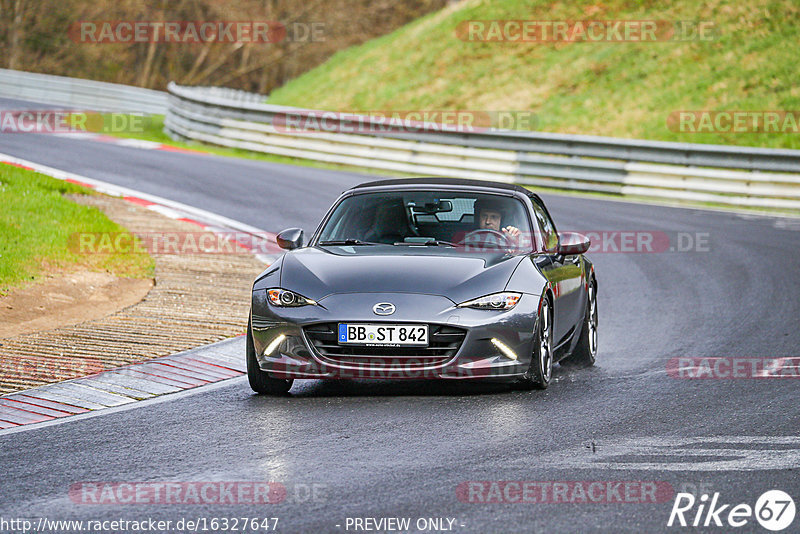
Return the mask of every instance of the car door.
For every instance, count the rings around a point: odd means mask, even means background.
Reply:
[[[554,223],[547,210],[538,198],[531,197],[534,214],[543,237],[544,242],[542,246],[547,260],[538,262],[545,276],[551,284],[554,295],[554,325],[554,341],[557,346],[573,333],[583,316],[584,308],[581,304],[585,301],[584,288],[584,266],[581,255],[569,255],[565,256],[558,253],[558,234]]]

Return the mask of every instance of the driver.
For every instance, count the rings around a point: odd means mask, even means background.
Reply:
[[[501,232],[509,238],[517,239],[520,235],[520,231],[517,227],[510,225],[502,227],[506,214],[502,201],[480,199],[475,202],[475,212],[479,230],[491,230]]]

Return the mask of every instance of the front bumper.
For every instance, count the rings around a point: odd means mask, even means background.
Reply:
[[[514,309],[505,312],[459,308],[450,300],[442,296],[402,293],[366,293],[334,294],[319,300],[320,305],[293,308],[275,307],[267,302],[264,289],[253,292],[252,321],[253,342],[260,368],[275,378],[342,379],[512,379],[522,376],[529,367],[533,348],[533,335],[539,299],[536,295],[524,294]],[[323,326],[339,323],[389,323],[428,324],[432,333],[438,331],[443,332],[442,338],[454,339],[453,332],[461,331],[464,338],[449,351],[438,350],[436,358],[425,357],[427,353],[406,349],[381,348],[360,350],[345,357],[331,355],[329,351],[322,349],[316,331],[324,330]],[[390,302],[396,305],[396,312],[388,317],[376,316],[371,309],[377,302]]]

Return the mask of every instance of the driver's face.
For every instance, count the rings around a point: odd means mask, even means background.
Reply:
[[[498,231],[500,231],[501,219],[501,213],[493,210],[487,210],[485,209],[480,211],[479,216],[479,224],[481,229],[488,229]]]

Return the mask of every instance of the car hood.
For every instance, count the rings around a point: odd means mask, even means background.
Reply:
[[[286,254],[281,265],[280,282],[281,287],[295,291],[306,297],[319,301],[330,294],[359,292],[404,293],[417,293],[444,296],[457,303],[480,296],[504,290],[513,272],[524,256],[512,256],[497,254],[456,253],[451,249],[417,248],[413,251],[401,252],[397,248],[377,247],[331,247],[331,249],[303,248]]]

